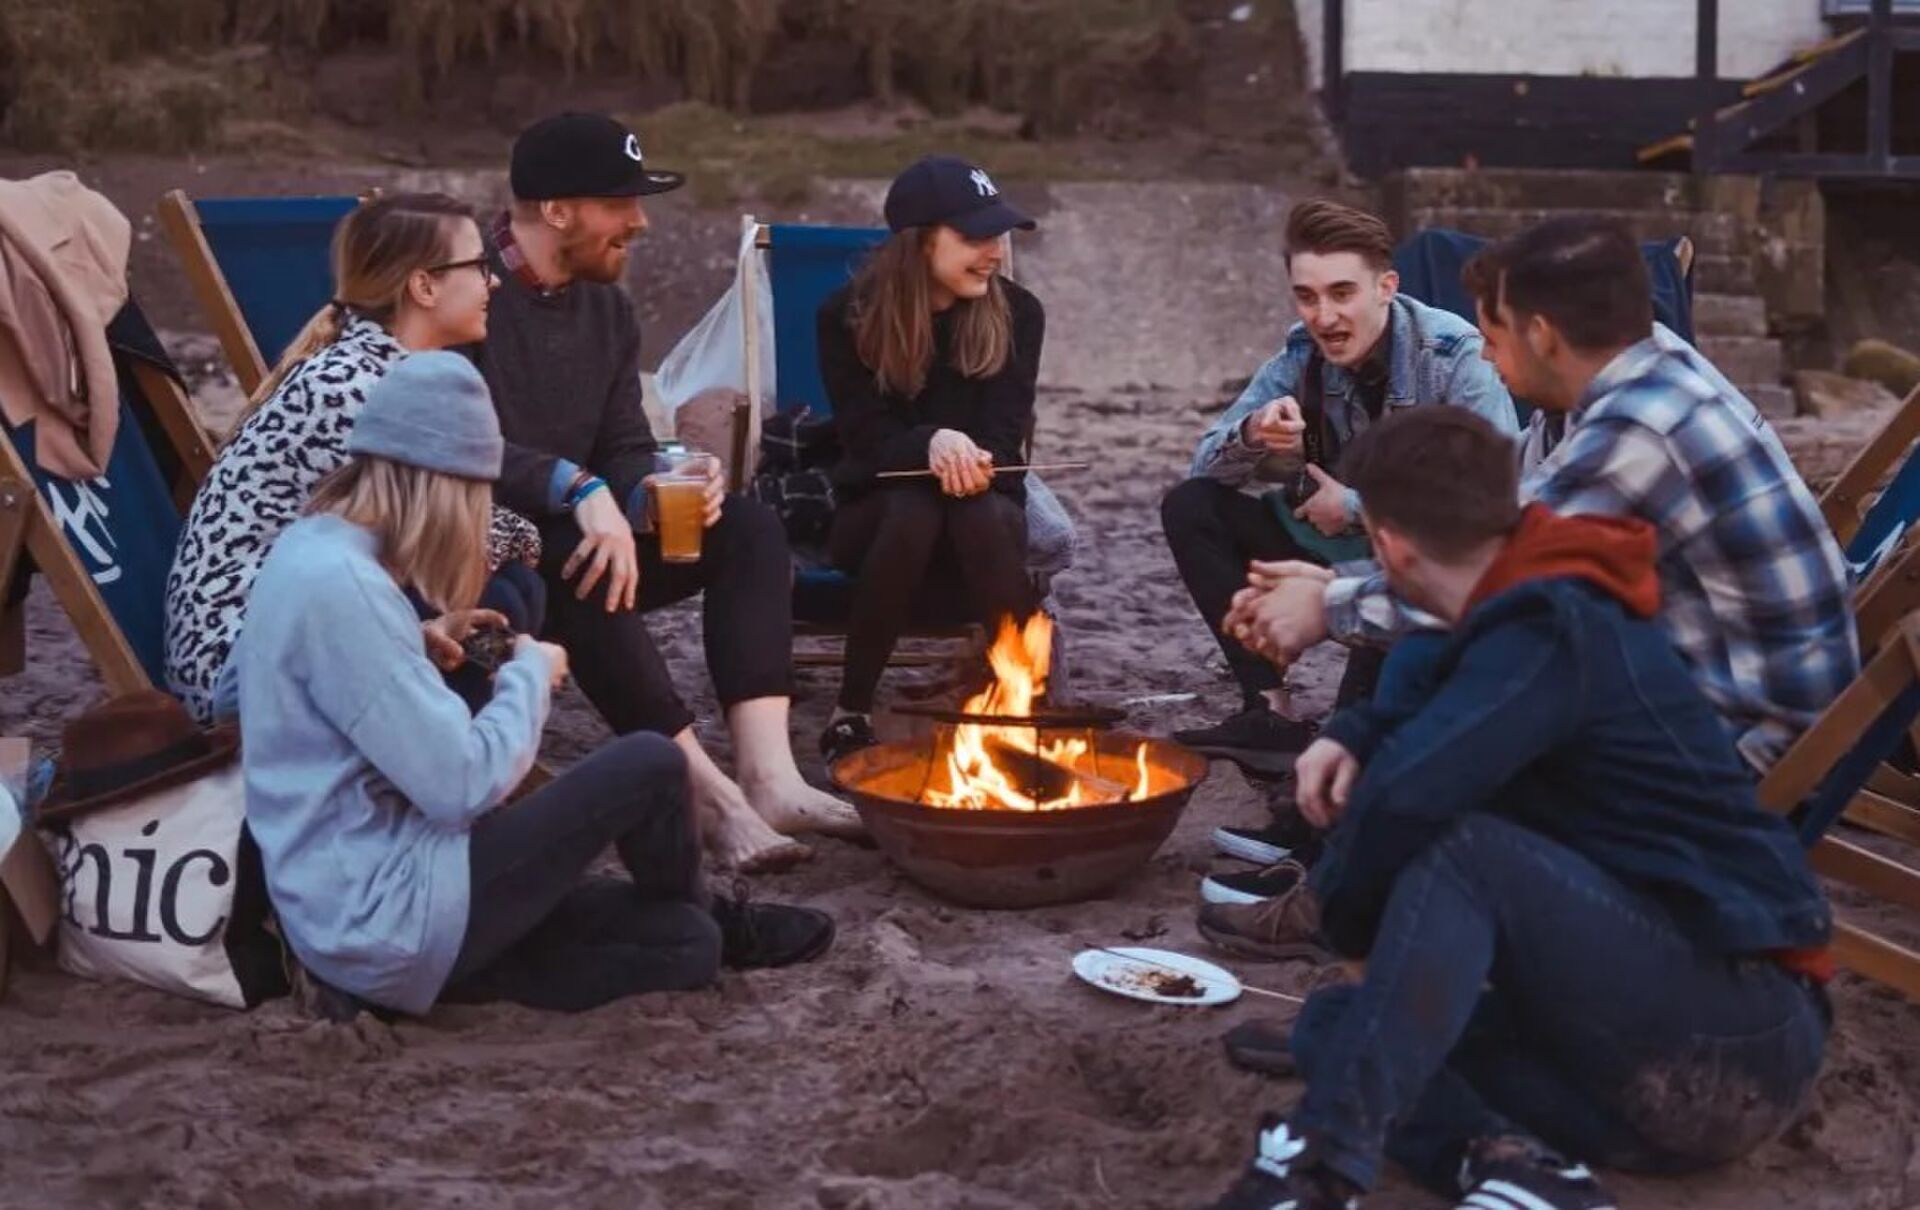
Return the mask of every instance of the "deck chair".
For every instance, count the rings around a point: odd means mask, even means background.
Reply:
[[[173,558],[183,512],[213,462],[213,448],[196,417],[180,376],[136,305],[129,300],[106,330],[120,386],[120,425],[104,476],[84,482],[54,477],[35,464],[35,423],[10,428],[0,446],[0,583],[8,590],[0,612],[0,675],[25,668],[24,623],[26,572],[36,570],[45,576],[113,695],[164,684],[164,585]]]
[[[1912,456],[1915,440],[1920,437],[1920,388],[1915,388],[1819,498],[1822,511],[1845,553],[1858,582],[1864,588],[1877,576],[1883,562],[1903,548],[1913,521],[1920,516],[1920,459]]]
[[[1911,911],[1920,919],[1920,869],[1829,833],[1834,822],[1843,819],[1909,845],[1920,846],[1920,810],[1894,796],[1902,788],[1891,781],[1901,777],[1883,763],[1920,717],[1920,610],[1902,617],[1856,679],[1770,770],[1759,786],[1759,798],[1765,808],[1794,817],[1815,869],[1830,879]],[[1837,918],[1834,941],[1837,958],[1849,968],[1920,1001],[1920,951]]]
[[[807,409],[816,415],[831,415],[832,409],[820,371],[816,315],[826,297],[848,282],[868,254],[888,237],[886,229],[755,224],[754,243],[766,256],[772,299],[758,299],[749,274],[746,360],[750,399],[760,399],[759,383],[764,380],[763,352],[755,339],[757,307],[770,306],[776,336],[773,365],[779,412]],[[854,589],[853,578],[835,568],[802,564],[797,568],[794,595],[796,634],[826,637],[843,635]],[[960,640],[971,645],[984,646],[982,629],[965,617],[958,594],[929,591],[915,603],[913,621],[905,638]],[[799,651],[795,662],[814,665],[840,663],[838,652]],[[896,665],[929,662],[916,653],[900,651],[893,658]]]
[[[157,209],[167,238],[181,261],[197,301],[209,321],[244,393],[251,395],[268,373],[272,362],[332,295],[331,238],[337,222],[361,200],[346,195],[276,198],[192,199],[179,189],[162,197]]]

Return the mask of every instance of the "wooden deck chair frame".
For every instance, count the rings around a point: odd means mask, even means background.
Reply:
[[[758,402],[762,394],[763,368],[757,319],[760,305],[756,274],[745,274],[742,295],[746,398],[736,406],[731,432],[733,449],[729,488],[735,493],[745,490],[748,465],[757,443],[759,426]],[[976,623],[960,627],[916,628],[903,633],[902,639],[949,640],[962,643],[967,656],[985,651],[988,639],[983,628]],[[844,645],[836,649],[794,651],[793,659],[797,666],[842,666],[845,661]],[[887,661],[892,666],[926,666],[951,662],[948,655],[896,650]],[[844,631],[836,627],[795,621],[794,636],[821,639],[844,639]],[[771,227],[748,214],[742,218],[743,230],[751,230],[753,248],[763,251],[771,246]],[[1012,251],[1010,240],[1001,271],[1011,277]],[[1028,434],[1029,454],[1032,434]]]
[[[1785,815],[1807,801],[1868,728],[1902,692],[1920,683],[1920,614],[1919,610],[1902,618],[1856,679],[1768,772],[1758,788],[1762,806]],[[1810,859],[1817,872],[1880,899],[1920,914],[1920,870],[1833,835],[1823,835],[1810,849]],[[1839,962],[1920,1002],[1920,953],[1837,917],[1834,929],[1834,949]],[[1889,796],[1888,776],[1898,776],[1883,767],[1849,800],[1843,818],[1920,847],[1920,810]]]
[[[1819,498],[1821,510],[1839,543],[1844,547],[1856,536],[1879,486],[1920,436],[1920,386],[1910,392],[1877,433],[1864,445]]]
[[[97,667],[112,696],[152,687],[152,682],[77,555],[68,544],[44,496],[38,490],[21,453],[11,439],[0,439],[0,586],[11,585],[23,551],[46,580]],[[134,361],[132,382],[158,421],[180,462],[173,488],[175,500],[184,511],[213,463],[214,448],[181,384],[157,366]],[[16,674],[25,668],[25,601],[0,612],[0,676]]]

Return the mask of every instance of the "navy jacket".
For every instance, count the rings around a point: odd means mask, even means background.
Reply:
[[[1521,582],[1479,603],[1450,634],[1416,636],[1395,646],[1374,702],[1342,711],[1322,731],[1360,758],[1364,770],[1311,883],[1320,896],[1325,933],[1343,954],[1365,954],[1399,873],[1462,816],[1475,811],[1494,811],[1558,841],[1666,906],[1680,928],[1706,952],[1743,953],[1824,945],[1831,926],[1828,905],[1788,824],[1759,807],[1751,774],[1737,755],[1728,729],[1696,685],[1664,632],[1587,578],[1561,575]]]

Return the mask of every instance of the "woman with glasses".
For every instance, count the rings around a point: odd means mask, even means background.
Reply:
[[[496,284],[472,209],[442,194],[400,194],[367,201],[342,219],[331,244],[335,297],[306,324],[252,398],[198,493],[184,525],[166,591],[167,685],[202,722],[233,708],[215,697],[258,570],[280,532],[298,518],[317,482],[347,462],[347,439],[371,386],[409,353],[478,343],[486,336],[489,298]],[[536,573],[539,534],[526,519],[496,508],[491,519],[487,558],[491,579],[481,601],[520,633],[537,630],[546,597]]]

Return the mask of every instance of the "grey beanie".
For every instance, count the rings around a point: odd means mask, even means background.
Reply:
[[[489,390],[480,372],[464,356],[444,350],[407,355],[373,386],[347,440],[347,451],[470,479],[494,481],[500,476],[504,444]]]

